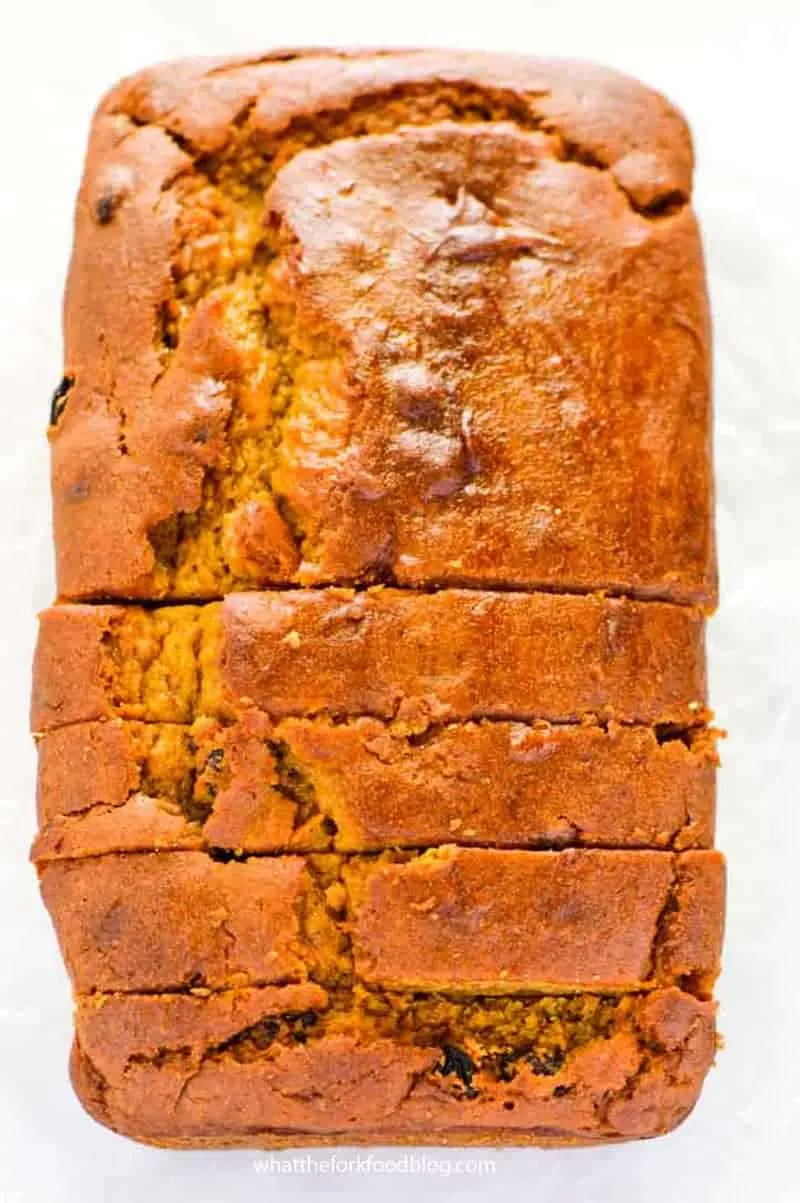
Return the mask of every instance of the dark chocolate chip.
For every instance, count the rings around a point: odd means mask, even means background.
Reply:
[[[228,863],[234,861],[242,861],[246,860],[246,853],[238,853],[233,850],[214,846],[208,848],[208,854],[211,859],[219,863]]]
[[[317,1012],[311,1009],[298,1012],[286,1012],[286,1019],[291,1022],[298,1023],[303,1027],[307,1027],[314,1026],[319,1020],[319,1016]]]
[[[256,1047],[262,1050],[266,1048],[273,1042],[279,1031],[280,1026],[278,1019],[270,1018],[260,1022],[244,1033],[245,1036],[249,1038]]]
[[[518,1057],[512,1052],[506,1052],[498,1055],[495,1060],[495,1072],[500,1081],[510,1081],[515,1076]]]
[[[564,1059],[564,1053],[557,1049],[548,1054],[541,1056],[532,1052],[527,1061],[535,1074],[545,1076],[551,1076],[557,1073],[563,1065]]]
[[[291,1027],[291,1033],[293,1040],[302,1044],[306,1042],[308,1038],[308,1034],[307,1029],[314,1026],[318,1022],[319,1016],[314,1010],[307,1010],[300,1012],[287,1012],[284,1017]]]
[[[62,379],[52,395],[50,409],[50,425],[55,427],[64,410],[67,402],[69,392],[74,384],[74,377],[64,375]]]
[[[119,204],[121,199],[120,195],[110,190],[106,190],[97,200],[95,206],[95,216],[98,224],[104,226],[110,223]]]
[[[159,312],[159,316],[161,332],[161,340],[164,347],[171,350],[177,347],[178,341],[176,324],[171,310],[170,303],[166,301],[161,304]]]
[[[206,769],[211,769],[217,772],[222,769],[224,761],[224,749],[220,748],[214,748],[209,753],[206,759],[205,766]]]
[[[446,1043],[442,1049],[444,1056],[443,1061],[437,1066],[437,1070],[443,1075],[453,1074],[465,1085],[467,1097],[474,1097],[477,1093],[472,1084],[473,1077],[476,1067],[469,1055],[460,1047]]]

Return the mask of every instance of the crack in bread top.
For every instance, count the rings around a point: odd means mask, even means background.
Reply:
[[[51,434],[60,594],[67,597],[201,598],[273,584],[396,583],[409,587],[498,585],[576,590],[597,588],[712,606],[715,592],[710,512],[707,321],[701,254],[690,207],[691,147],[682,120],[660,97],[621,77],[583,66],[425,53],[349,58],[333,54],[288,61],[148,72],[115,90],[97,115],[81,194],[66,309],[66,375],[74,383]]]

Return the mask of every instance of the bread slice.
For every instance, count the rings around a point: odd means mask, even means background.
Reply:
[[[352,978],[388,988],[503,993],[523,991],[630,990],[689,981],[706,994],[717,975],[722,918],[723,867],[719,853],[585,850],[546,852],[443,847],[422,853],[385,853],[378,856],[271,856],[219,859],[196,851],[102,856],[48,863],[41,873],[42,887],[76,991],[173,991],[196,985],[213,989],[308,980],[335,982]]]
[[[189,726],[121,720],[75,724],[52,730],[39,739],[39,833],[32,852],[34,861],[153,849],[219,848],[242,852],[337,850],[351,852],[452,843],[531,847],[601,846],[674,848],[709,847],[713,839],[716,758],[714,733],[701,727],[678,731],[640,726],[490,722],[438,724],[417,736],[382,720],[271,719],[261,711],[252,711],[230,723],[203,717]]]
[[[78,1098],[97,1120],[119,1131],[154,1144],[191,1147],[235,1145],[277,1147],[323,1144],[586,1144],[657,1135],[674,1127],[691,1111],[715,1052],[714,1005],[672,987],[641,995],[448,999],[443,996],[358,992],[345,1011],[336,996],[308,984],[203,994],[105,995],[79,999],[71,1072]]]
[[[62,605],[43,613],[35,669],[32,727],[39,732],[68,723],[115,717],[188,723],[200,715],[235,717],[246,704],[266,710],[275,717],[319,715],[397,719],[420,731],[432,722],[493,718],[576,722],[588,714],[629,722],[693,725],[705,716],[704,618],[695,608],[600,597],[451,590],[430,594],[379,588],[361,592],[339,589],[233,594],[217,605],[155,608]]]

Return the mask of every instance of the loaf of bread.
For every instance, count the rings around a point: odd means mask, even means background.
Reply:
[[[682,116],[638,82],[587,64],[461,53],[311,51],[164,65],[124,81],[103,100],[92,127],[65,301],[65,365],[50,419],[58,603],[41,615],[31,715],[39,751],[38,830],[32,854],[77,999],[71,1078],[85,1109],[112,1129],[154,1144],[190,1147],[351,1143],[586,1144],[666,1133],[691,1111],[716,1050],[713,986],[719,969],[725,868],[714,843],[716,740],[706,693],[704,623],[717,601],[710,443],[709,328],[701,249],[691,205],[692,147]]]

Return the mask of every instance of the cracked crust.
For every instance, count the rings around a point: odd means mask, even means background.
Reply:
[[[715,1052],[714,1005],[672,989],[618,1000],[603,1028],[586,1036],[555,1063],[541,1059],[536,1042],[513,1060],[481,1057],[473,1042],[466,1063],[472,1065],[468,1085],[453,1075],[450,1062],[442,1058],[441,1032],[427,1035],[435,1044],[410,1043],[398,1035],[365,1042],[356,1034],[329,1032],[324,1018],[297,1042],[270,1042],[245,1057],[238,1051],[235,1028],[253,1016],[271,1015],[280,1004],[275,992],[247,992],[199,1006],[189,998],[111,998],[80,1003],[71,1066],[73,1083],[84,1106],[100,1123],[159,1145],[240,1145],[279,1147],[301,1143],[497,1143],[572,1144],[655,1136],[673,1128],[691,1111]],[[530,1000],[530,1010],[545,1010],[553,1000]]]
[[[699,729],[677,732],[638,727],[490,722],[436,725],[417,736],[375,719],[357,719],[335,724],[326,720],[288,719],[275,722],[256,710],[228,725],[204,717],[185,727],[114,720],[57,728],[39,739],[38,807],[40,831],[31,853],[34,862],[154,848],[218,847],[243,852],[336,850],[353,851],[446,843],[539,846],[708,847],[712,845],[716,756],[714,733]]]
[[[716,585],[710,505],[708,324],[700,247],[690,207],[692,153],[684,121],[662,98],[621,76],[584,64],[425,52],[351,56],[322,52],[281,61],[179,64],[142,73],[110,93],[96,116],[81,194],[65,312],[67,393],[51,435],[59,591],[63,597],[204,597],[281,582],[398,582],[611,590],[714,607]]]
[[[37,733],[70,723],[117,717],[188,723],[200,715],[234,717],[249,703],[275,717],[321,715],[336,717],[369,716],[404,722],[411,731],[424,731],[430,723],[491,718],[571,722],[593,714],[606,720],[691,726],[705,719],[704,617],[688,607],[596,597],[447,590],[431,594],[379,588],[361,592],[333,589],[231,595],[217,605],[152,608],[62,605],[42,613],[34,674],[32,726]]]

